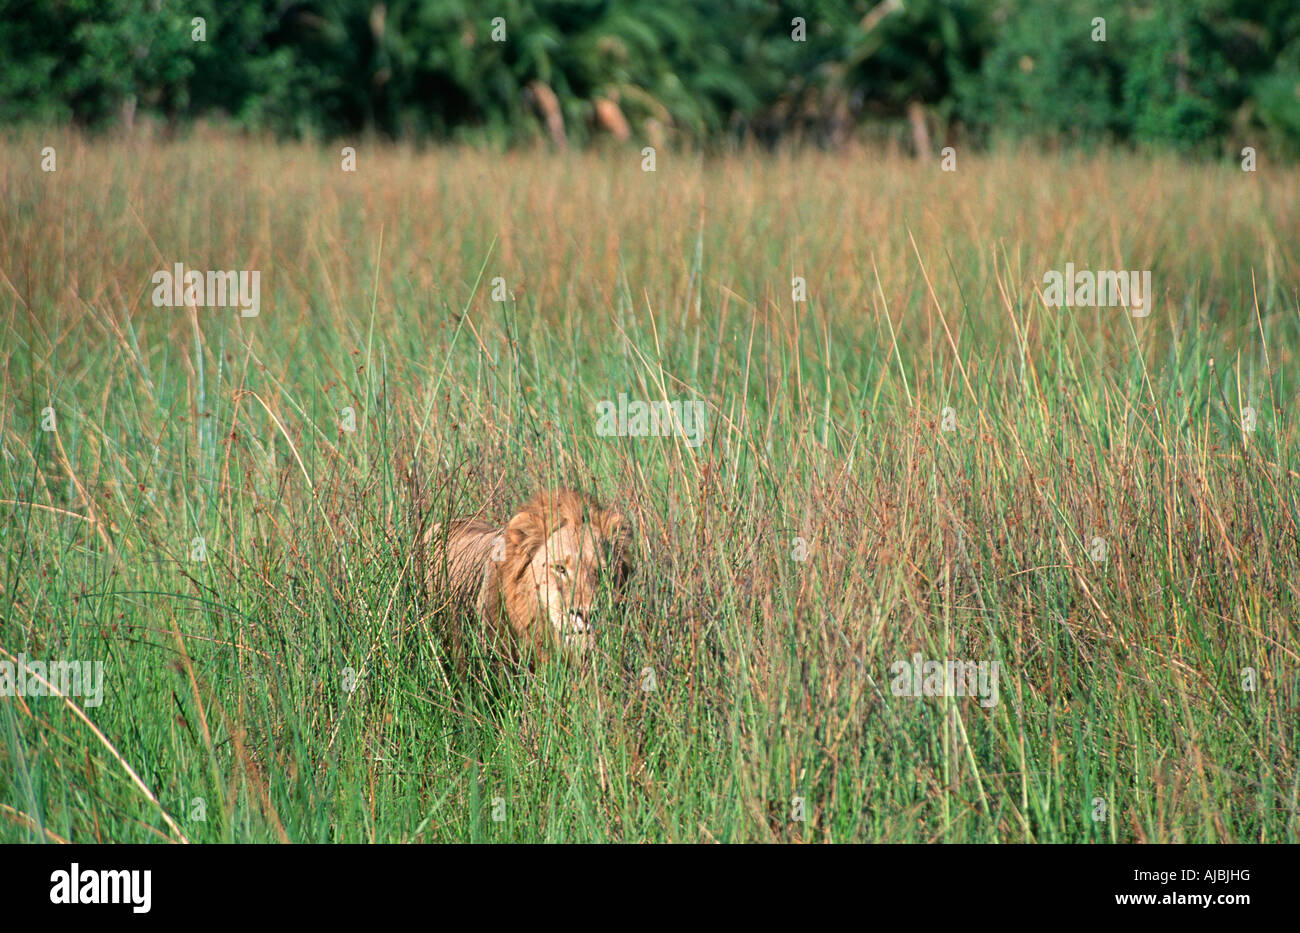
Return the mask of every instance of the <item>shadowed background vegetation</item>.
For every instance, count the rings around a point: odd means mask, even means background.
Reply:
[[[1300,326],[1296,171],[1124,156],[963,155],[955,174],[880,151],[708,158],[660,155],[657,173],[641,172],[640,156],[363,147],[355,175],[341,172],[336,150],[235,141],[201,131],[179,144],[135,137],[110,143],[44,131],[0,147],[0,648],[29,657],[103,659],[106,702],[88,712],[102,740],[59,698],[0,699],[0,839],[434,841],[466,840],[1297,841],[1299,443],[1294,418]],[[509,670],[482,658],[459,679],[431,634],[447,610],[424,586],[416,536],[425,523],[477,512],[501,521],[533,487],[561,482],[622,503],[636,523],[638,572],[585,669]],[[1046,309],[1036,293],[1046,270],[1152,269],[1157,299],[1147,319],[1116,309]],[[172,267],[261,270],[262,313],[152,307],[150,276]],[[912,655],[1001,660],[1000,703],[892,695],[890,665]],[[708,440],[596,437],[595,404],[624,392],[638,399],[704,399]],[[58,149],[58,172],[40,172],[39,146]],[[807,301],[792,301],[793,277],[807,279]]]
[[[789,140],[839,146],[859,136],[881,137],[924,149],[938,143],[978,147],[1008,136],[1094,147],[1107,142],[1172,147],[1218,155],[1248,146],[1293,155],[1300,150],[1300,5],[1272,0],[1052,0],[551,0],[486,4],[462,0],[264,0],[234,4],[211,0],[0,0],[0,123],[64,123],[103,128],[155,121],[174,131],[200,118],[288,136],[354,137],[367,132],[406,140],[459,139],[499,144],[549,138],[559,145],[610,137],[657,145]],[[203,41],[195,41],[195,17],[203,18]]]

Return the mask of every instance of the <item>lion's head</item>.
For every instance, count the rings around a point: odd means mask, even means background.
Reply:
[[[618,591],[631,573],[631,530],[625,517],[617,511],[600,508],[594,500],[569,489],[536,495],[515,514],[505,529],[505,552],[501,567],[501,585],[509,623],[516,635],[532,643],[543,657],[555,645],[580,654],[592,646],[597,632],[596,597],[602,582]]]

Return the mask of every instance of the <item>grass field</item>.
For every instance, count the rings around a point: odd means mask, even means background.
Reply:
[[[1300,334],[1300,168],[1113,154],[959,153],[956,173],[883,152],[715,157],[659,152],[653,174],[634,148],[573,156],[359,146],[356,173],[342,172],[338,150],[201,135],[173,143],[44,134],[0,141],[0,658],[103,662],[103,698],[0,697],[0,841],[604,841],[1295,842],[1300,835],[1300,446],[1295,417]],[[482,657],[460,678],[430,634],[445,608],[423,585],[415,536],[424,523],[477,512],[501,521],[537,486],[572,485],[622,505],[637,526],[636,576],[608,619],[592,663],[523,672]],[[151,276],[178,263],[197,270],[259,270],[261,311],[153,306]],[[1043,306],[1044,273],[1077,268],[1152,271],[1154,311]],[[641,400],[703,400],[705,438],[597,436],[595,405],[623,394]],[[915,656],[1000,662],[999,699],[895,695],[892,665]],[[41,147],[55,147],[57,171],[41,171]]]

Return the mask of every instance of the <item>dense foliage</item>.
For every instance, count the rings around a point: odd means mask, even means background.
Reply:
[[[943,138],[981,144],[1006,136],[1173,146],[1214,151],[1249,144],[1300,149],[1300,5],[1272,0],[809,0],[794,3],[763,0],[387,0],[250,0],[0,0],[0,121],[113,126],[149,115],[173,125],[204,116],[283,135],[333,137],[367,131],[407,139],[470,137],[515,142],[538,136],[579,144],[604,133],[648,140],[804,139],[833,144],[866,127],[899,133],[919,117]]]

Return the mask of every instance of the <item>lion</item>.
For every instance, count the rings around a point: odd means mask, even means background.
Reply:
[[[523,505],[502,529],[477,519],[459,519],[448,524],[445,534],[441,525],[434,525],[425,536],[431,582],[444,585],[455,611],[473,616],[488,638],[512,658],[544,663],[557,653],[582,656],[594,647],[596,636],[595,600],[602,578],[618,593],[631,575],[631,529],[622,512],[601,507],[591,498],[573,490],[563,489],[539,493]],[[458,618],[451,626],[451,649],[458,668],[465,667]]]

